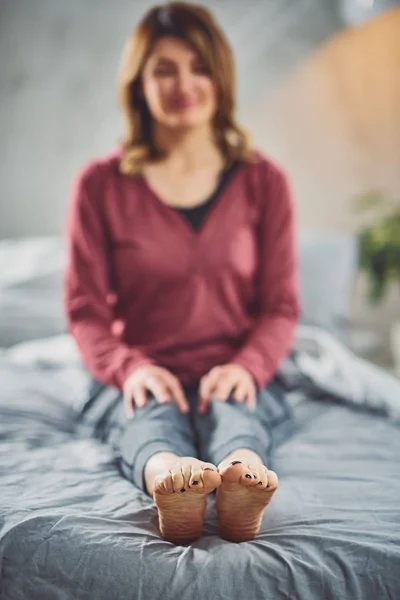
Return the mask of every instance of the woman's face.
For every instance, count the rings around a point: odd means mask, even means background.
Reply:
[[[156,42],[152,52],[145,63],[142,75],[143,93],[151,114],[156,121],[166,126],[174,128],[187,128],[196,127],[209,123],[215,114],[216,106],[216,92],[214,83],[205,65],[197,54],[188,44],[174,37],[163,37]]]

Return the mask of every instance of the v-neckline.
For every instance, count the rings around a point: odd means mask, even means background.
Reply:
[[[205,235],[215,217],[215,213],[217,213],[225,203],[225,199],[228,195],[229,188],[242,171],[245,165],[243,162],[239,162],[228,180],[218,194],[201,223],[199,228],[194,229],[183,214],[179,211],[179,207],[172,206],[161,199],[158,193],[153,190],[142,173],[138,174],[139,180],[142,186],[147,192],[153,202],[163,210],[165,214],[175,219],[176,223],[180,223],[181,228],[185,231],[187,236],[193,241],[199,242]],[[220,184],[218,184],[215,190],[217,190]],[[204,204],[208,202],[206,200]],[[201,206],[201,204],[196,206]]]

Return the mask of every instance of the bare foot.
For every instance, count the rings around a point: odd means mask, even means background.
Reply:
[[[263,464],[250,464],[235,461],[225,466],[223,462],[218,470],[222,478],[222,482],[217,491],[216,500],[216,509],[218,517],[221,537],[230,541],[238,542],[247,541],[255,538],[259,530],[264,510],[271,500],[278,487],[278,479],[276,473],[267,469]]]
[[[182,457],[167,471],[156,477],[153,490],[153,498],[158,508],[160,532],[164,538],[176,544],[182,544],[194,541],[201,536],[206,505],[206,495],[211,492],[221,484],[221,478],[215,465],[201,461],[192,457]]]

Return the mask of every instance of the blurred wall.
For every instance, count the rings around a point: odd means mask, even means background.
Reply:
[[[339,0],[339,10],[346,23],[350,25],[358,25],[364,21],[371,18],[392,7],[399,4],[398,0]]]
[[[298,202],[299,221],[302,228],[324,227],[337,230],[356,232],[362,224],[361,216],[355,213],[352,199],[354,195],[372,188],[380,188],[400,203],[400,8],[396,8],[355,29],[349,29],[335,36],[305,63],[281,83],[273,94],[261,95],[258,108],[253,112],[252,121],[257,126],[255,139],[259,145],[274,155],[290,171]],[[366,281],[360,276],[353,304],[353,317],[355,321],[374,323],[387,335],[392,320],[400,317],[399,289],[394,288],[379,308],[373,310],[365,300]]]
[[[294,181],[301,225],[306,229],[323,225],[332,229],[356,231],[360,223],[360,216],[354,212],[351,200],[355,194],[377,187],[394,196],[400,197],[400,8],[388,12],[360,27],[347,30],[337,35],[304,64],[282,82],[272,94],[261,95],[258,107],[252,114],[251,119],[255,132],[255,141],[267,151],[273,154],[290,172]]]

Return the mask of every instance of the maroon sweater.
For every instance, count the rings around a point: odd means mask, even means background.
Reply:
[[[107,384],[122,388],[125,378],[140,364],[157,364],[168,369],[178,377],[183,385],[194,385],[214,366],[229,363],[241,364],[252,374],[259,388],[264,386],[273,376],[290,349],[299,315],[297,253],[293,205],[286,177],[278,167],[257,150],[257,164],[240,163],[206,216],[199,230],[195,232],[180,212],[161,201],[141,175],[125,176],[118,172],[119,148],[106,157],[94,160],[82,168],[75,178],[70,198],[67,229],[68,261],[65,277],[65,305],[70,332],[76,341],[84,363],[94,377]]]

